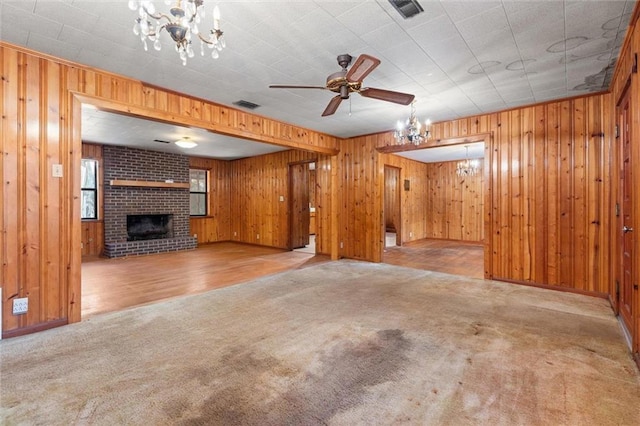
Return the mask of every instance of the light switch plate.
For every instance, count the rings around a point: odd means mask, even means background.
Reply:
[[[63,177],[63,168],[62,164],[53,164],[52,169],[52,176],[55,177],[59,178]]]

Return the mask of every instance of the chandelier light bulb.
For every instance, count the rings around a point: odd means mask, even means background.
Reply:
[[[213,22],[213,26],[214,30],[219,30],[220,12],[218,7],[217,4],[214,8],[213,13],[213,17],[214,21]]]

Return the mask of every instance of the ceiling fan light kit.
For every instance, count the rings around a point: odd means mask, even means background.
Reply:
[[[410,104],[414,99],[414,95],[410,94],[375,88],[362,87],[363,80],[368,75],[380,64],[380,60],[372,56],[365,54],[360,55],[355,61],[351,68],[348,68],[353,58],[351,55],[345,54],[337,56],[337,61],[343,70],[330,74],[327,78],[325,86],[285,85],[270,85],[269,88],[294,89],[312,89],[329,90],[339,95],[332,98],[322,114],[323,117],[334,114],[343,100],[348,99],[351,93],[357,93],[362,96],[405,105]]]
[[[139,12],[133,28],[134,34],[140,37],[146,52],[148,48],[147,40],[152,42],[155,50],[160,51],[162,46],[160,36],[162,29],[166,30],[176,44],[175,48],[183,64],[186,65],[187,59],[195,56],[191,40],[197,37],[201,41],[200,48],[201,55],[205,56],[205,45],[212,50],[211,56],[215,59],[219,57],[219,53],[226,45],[220,26],[220,13],[217,5],[213,10],[213,27],[207,36],[203,36],[198,26],[205,18],[204,0],[176,0],[174,6],[170,9],[169,14],[157,12],[152,0],[129,0],[128,5],[129,9]],[[168,0],[163,1],[168,5],[172,2]]]

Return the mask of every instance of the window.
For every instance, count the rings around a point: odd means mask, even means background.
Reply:
[[[190,169],[190,216],[207,216],[207,176],[208,172],[206,170]]]
[[[87,159],[81,159],[81,219],[97,219],[97,181],[97,167],[98,165],[97,160]]]

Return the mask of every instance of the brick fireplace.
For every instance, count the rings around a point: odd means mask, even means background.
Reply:
[[[105,145],[103,153],[104,159],[104,220],[105,256],[110,257],[119,257],[191,249],[196,248],[197,240],[190,235],[189,212],[190,193],[188,188],[176,188],[154,187],[153,182],[161,184],[166,182],[189,183],[189,158],[183,155],[142,150],[124,147]],[[148,225],[153,222],[152,218],[166,217],[165,222],[153,226],[168,228],[163,232],[145,232],[146,238],[131,238],[128,231],[128,220],[130,229],[132,218],[147,216],[144,223]],[[151,186],[133,186],[130,181],[139,181]],[[127,181],[127,185],[121,184],[111,185],[110,181]]]

